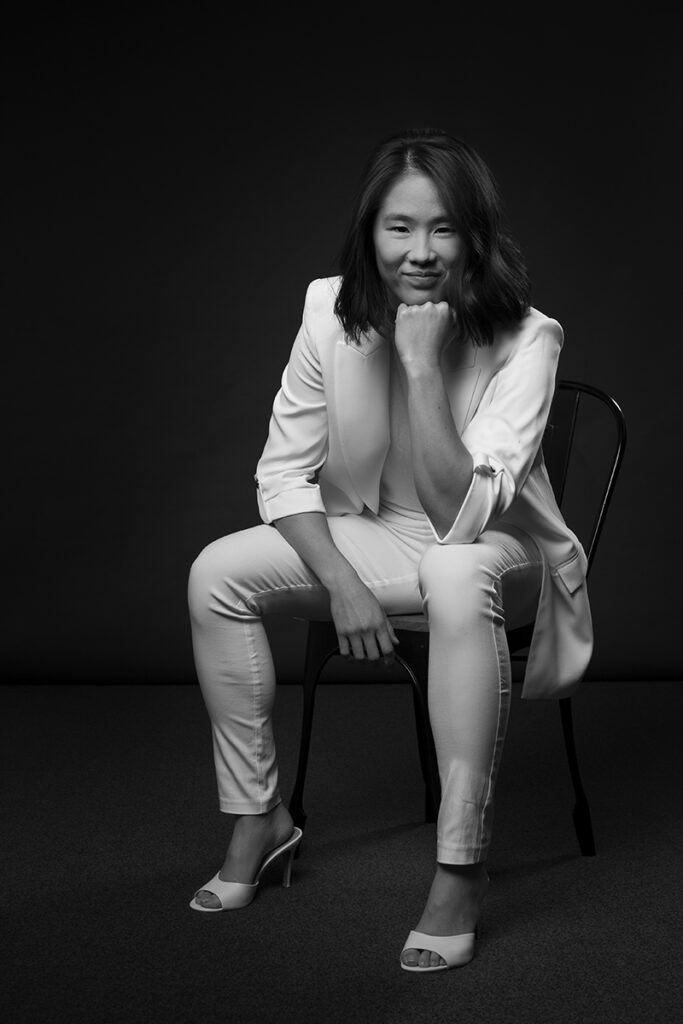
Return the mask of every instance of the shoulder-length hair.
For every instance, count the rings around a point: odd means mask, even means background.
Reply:
[[[381,333],[392,331],[394,319],[388,295],[377,268],[373,236],[375,220],[385,194],[397,179],[409,171],[422,173],[433,181],[448,215],[452,219],[465,244],[465,258],[447,299],[455,311],[459,338],[469,337],[476,345],[492,344],[495,326],[510,326],[519,322],[529,309],[530,287],[526,269],[519,248],[502,230],[502,200],[491,172],[476,152],[464,142],[440,130],[412,129],[391,137],[381,144],[370,158],[359,188],[354,212],[340,255],[341,284],[335,303],[335,312],[347,335],[359,345],[362,335],[372,328]]]

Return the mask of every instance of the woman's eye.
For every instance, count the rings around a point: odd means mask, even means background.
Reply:
[[[455,227],[448,225],[442,225],[437,228],[437,233],[444,233],[451,234],[455,233]]]
[[[404,225],[391,225],[389,228],[390,231],[400,233],[404,233],[408,231],[408,228]]]

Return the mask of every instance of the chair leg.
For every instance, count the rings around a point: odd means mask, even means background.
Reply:
[[[575,794],[575,804],[572,815],[575,829],[581,852],[583,856],[595,856],[596,852],[590,809],[583,787],[580,775],[576,750],[572,714],[571,697],[559,699],[561,721],[570,772]]]
[[[307,818],[303,805],[303,791],[305,782],[311,735],[315,697],[315,676],[304,680],[303,689],[303,706],[301,735],[296,779],[289,803],[289,809],[295,825],[303,829]]]
[[[434,769],[435,754],[429,748],[433,743],[426,710],[420,696],[417,686],[413,686],[413,695],[419,756],[425,788],[425,822],[432,823],[437,821],[440,802],[440,784],[437,773]]]
[[[433,737],[429,717],[426,693],[421,681],[427,679],[428,665],[428,645],[424,635],[410,632],[401,632],[401,643],[410,663],[397,653],[397,658],[409,677],[412,684],[418,750],[425,788],[425,822],[432,823],[437,821],[441,795],[439,774]]]
[[[330,656],[337,650],[337,641],[333,626],[326,622],[309,622],[303,681],[303,710],[297,774],[289,805],[289,810],[296,825],[303,829],[307,818],[303,805],[303,797],[311,737],[316,688],[320,674]],[[299,856],[301,843],[295,852],[295,858]]]

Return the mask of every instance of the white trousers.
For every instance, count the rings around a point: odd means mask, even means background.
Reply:
[[[491,838],[494,788],[509,714],[512,670],[504,630],[526,624],[534,619],[542,577],[542,559],[533,539],[514,527],[502,526],[484,532],[473,545],[437,545],[425,519],[409,519],[380,512],[379,517],[366,510],[360,515],[328,516],[333,541],[389,614],[425,611],[430,623],[428,702],[442,789],[437,826],[437,861],[462,865],[485,860]],[[274,527],[261,525],[229,535],[206,546],[190,571],[189,600],[195,662],[200,687],[211,721],[220,810],[237,815],[267,812],[281,801],[272,720],[277,678],[261,616],[274,612],[312,619],[330,619],[328,591]]]

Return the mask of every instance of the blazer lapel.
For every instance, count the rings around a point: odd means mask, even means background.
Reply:
[[[466,342],[452,352],[447,348],[442,361],[442,371],[454,423],[459,434],[462,434],[476,407],[474,400],[478,382],[482,372],[477,360],[478,350],[471,342]]]
[[[373,331],[364,337],[360,347],[341,338],[337,343],[335,357],[335,383],[334,392],[340,445],[350,478],[362,502],[376,512],[379,504],[379,480],[390,442],[389,403],[389,349],[385,339]]]

